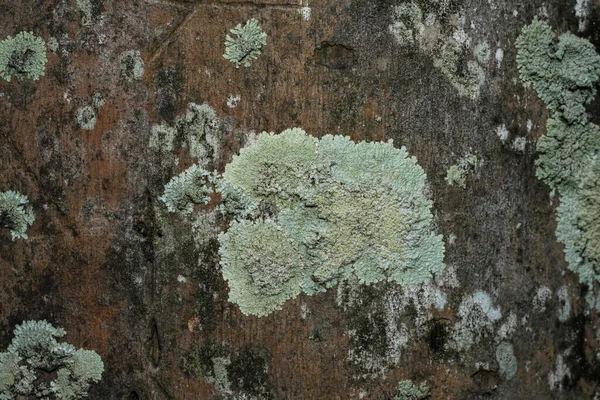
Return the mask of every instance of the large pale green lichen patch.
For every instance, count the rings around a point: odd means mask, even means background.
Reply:
[[[0,41],[0,76],[9,82],[14,74],[21,81],[26,78],[34,80],[38,80],[45,72],[45,66],[47,61],[45,44],[42,38],[36,36],[30,32],[24,31],[17,34],[14,38],[10,36],[4,40]]]
[[[222,191],[223,212],[235,212],[235,219],[227,232],[219,236],[223,275],[230,285],[230,300],[240,305],[241,311],[247,314],[265,315],[278,308],[287,300],[302,292],[312,294],[323,291],[353,277],[364,285],[387,280],[403,285],[420,283],[442,270],[444,251],[442,237],[432,232],[431,202],[424,197],[425,173],[403,148],[397,149],[389,142],[355,143],[346,137],[328,135],[319,140],[306,134],[303,130],[294,127],[278,135],[263,132],[252,145],[242,150],[226,167],[221,179],[217,178],[216,191]]]
[[[397,394],[394,398],[394,400],[423,400],[429,397],[429,388],[426,382],[422,382],[418,387],[412,381],[408,380],[403,380],[398,383],[398,390]]]
[[[5,192],[0,192],[0,227],[10,228],[11,232],[11,237],[13,241],[18,238],[26,239],[29,237],[26,233],[28,227],[32,225],[35,220],[35,216],[30,205],[28,205],[28,197],[13,191],[7,191]]]
[[[536,175],[551,187],[560,193],[560,204],[557,210],[557,239],[565,245],[565,257],[570,269],[577,273],[581,282],[591,287],[594,282],[600,282],[600,236],[597,231],[598,210],[597,201],[597,176],[596,155],[600,147],[600,128],[588,120],[586,107],[596,96],[596,84],[600,76],[600,57],[591,43],[570,33],[561,34],[557,39],[548,24],[535,18],[530,25],[524,27],[515,44],[518,50],[517,61],[520,76],[523,81],[531,84],[552,115],[547,124],[547,133],[537,143],[538,156]]]
[[[87,396],[91,384],[99,381],[104,370],[104,366],[100,357],[96,352],[82,349],[77,349],[70,344],[57,342],[56,338],[61,338],[67,334],[63,329],[54,327],[45,321],[26,321],[16,327],[13,339],[6,352],[0,352],[0,400],[10,400],[23,396],[30,398],[76,400]]]

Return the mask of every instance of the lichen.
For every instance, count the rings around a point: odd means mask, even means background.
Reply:
[[[196,204],[208,204],[210,200],[210,196],[214,191],[211,184],[214,183],[214,175],[198,166],[193,165],[178,175],[171,179],[169,183],[165,186],[164,194],[159,199],[166,205],[168,210],[173,213],[179,213],[183,215],[187,215],[191,214]]]
[[[150,130],[150,134],[149,147],[159,149],[165,151],[172,151],[174,148],[174,142],[177,132],[176,128],[174,128],[163,122],[164,123],[158,124],[153,124]]]
[[[33,212],[32,207],[28,205],[28,200],[27,196],[21,194],[13,191],[8,191],[4,192],[0,192],[0,226],[11,229],[11,237],[13,241],[18,238],[27,239],[28,235],[26,233],[28,227],[32,225],[35,220],[35,216]]]
[[[83,25],[87,25],[97,20],[99,17],[103,9],[102,0],[76,0],[76,4],[82,15],[81,21]]]
[[[498,346],[495,353],[496,358],[499,368],[499,373],[502,378],[506,380],[511,379],[516,373],[518,369],[518,361],[514,353],[514,350],[512,344],[508,342],[501,342]]]
[[[215,191],[221,194],[221,213],[235,216],[228,231],[219,236],[222,272],[230,287],[230,300],[240,305],[242,312],[262,316],[280,308],[282,304],[302,291],[310,295],[330,288],[351,277],[366,285],[388,279],[401,285],[411,285],[425,281],[444,268],[443,260],[444,252],[442,237],[432,232],[431,202],[424,197],[425,174],[414,158],[409,158],[405,148],[395,149],[391,142],[355,143],[346,137],[327,135],[319,140],[294,127],[278,135],[264,132],[226,166],[223,175],[210,174],[196,166],[189,175],[176,177],[167,187],[162,198],[172,212],[191,213],[194,204],[207,203],[209,194]]]
[[[219,141],[218,134],[220,126],[220,122],[216,112],[213,108],[206,104],[189,103],[185,114],[175,118],[175,128],[177,129],[178,135],[184,139],[189,147],[189,151],[191,156],[198,159],[203,163],[215,160],[219,151]]]
[[[64,336],[66,332],[60,328],[55,328],[46,321],[25,321],[21,325],[17,325],[14,332],[15,336],[6,352],[0,353],[0,399],[7,400],[22,396],[33,396],[44,399],[50,396],[58,399],[73,400],[87,397],[90,385],[99,381],[104,370],[104,365],[99,355],[93,351],[78,349],[67,343],[60,343],[55,340]],[[51,379],[37,379],[41,376],[53,378]]]
[[[394,400],[423,400],[428,398],[430,389],[426,382],[422,382],[418,387],[410,380],[403,380],[398,383],[398,390],[397,394],[394,398]]]
[[[540,154],[536,162],[536,175],[553,189],[557,189],[561,197],[557,213],[556,239],[565,245],[565,258],[571,270],[578,274],[580,281],[593,288],[595,282],[600,282],[600,261],[597,256],[600,245],[596,224],[591,222],[597,214],[594,197],[596,192],[596,155],[600,148],[600,128],[589,120],[586,109],[596,96],[596,84],[600,76],[600,57],[591,43],[570,33],[561,34],[557,39],[548,24],[535,18],[531,24],[524,27],[516,42],[518,71],[522,80],[531,84],[552,115],[547,124],[547,134],[538,140],[537,149]],[[593,291],[589,290],[588,297],[589,306],[594,308]]]
[[[222,271],[224,279],[229,282],[229,301],[238,304],[242,313],[264,316],[280,308],[284,302],[297,296],[301,292],[302,270],[302,263],[299,254],[294,247],[294,243],[289,239],[281,227],[271,220],[247,221],[243,220],[233,222],[227,232],[219,235],[221,263],[223,267]]]
[[[266,44],[267,35],[260,27],[257,20],[253,18],[247,21],[243,27],[240,23],[234,28],[229,31],[235,36],[235,39],[226,34],[225,47],[225,51],[223,57],[235,64],[237,69],[242,65],[249,68],[251,61],[255,60],[261,53],[262,46]]]
[[[96,91],[92,93],[92,105],[97,109],[101,108],[105,103],[105,100],[103,96],[100,92]]]
[[[467,350],[477,343],[483,338],[491,335],[495,324],[502,316],[500,308],[494,308],[491,299],[488,294],[482,291],[477,291],[471,295],[464,298],[459,307],[458,315],[461,319],[454,325],[453,342],[452,346],[459,350]]]
[[[491,50],[489,44],[486,42],[481,42],[476,45],[474,49],[474,55],[478,62],[482,64],[489,62],[491,55]]]
[[[96,120],[96,113],[94,109],[90,106],[83,106],[77,110],[76,115],[76,120],[80,128],[86,130],[92,130],[95,128]]]
[[[120,57],[120,64],[121,76],[125,81],[130,82],[141,79],[143,75],[144,71],[144,63],[141,57],[141,54],[139,50],[129,50],[122,53]]]
[[[37,80],[45,74],[45,66],[47,62],[46,51],[46,47],[43,39],[34,35],[32,32],[23,31],[17,34],[14,38],[9,36],[4,40],[0,41],[0,76],[7,81],[11,81],[12,75],[16,76],[19,80],[27,79]]]
[[[446,173],[445,181],[451,186],[456,185],[464,189],[466,188],[466,179],[468,174],[473,171],[482,164],[482,160],[477,157],[478,156],[468,153],[459,159],[458,163],[449,167]]]
[[[465,31],[465,18],[459,14],[448,15],[448,7],[441,4],[432,5],[430,12],[424,13],[420,5],[415,2],[409,2],[393,7],[393,21],[388,28],[398,44],[405,47],[416,48],[422,53],[430,55],[433,59],[433,65],[439,69],[461,96],[476,99],[485,80],[485,72],[481,66],[489,61],[490,53],[489,45],[484,42],[479,44],[471,51],[471,38]],[[456,22],[450,24],[449,19]]]
[[[246,285],[253,282],[248,281],[245,264],[236,265],[247,258],[240,247],[229,244],[230,237],[240,242],[252,241],[253,233],[266,223],[271,233],[278,226],[282,243],[282,248],[291,248],[301,262],[300,271],[302,280],[299,287],[289,293],[303,291],[308,294],[323,291],[354,275],[361,284],[370,284],[386,279],[406,286],[421,282],[443,269],[443,243],[440,236],[431,232],[431,202],[423,197],[424,173],[413,158],[408,158],[406,150],[394,148],[391,143],[355,143],[346,137],[328,135],[319,140],[308,135],[300,129],[293,128],[276,135],[263,132],[252,145],[244,149],[226,167],[222,179],[239,191],[245,192],[246,199],[271,207],[274,218],[262,223],[234,223],[230,229],[235,228],[233,236],[228,233],[220,236],[223,273],[232,286],[238,278]],[[235,302],[258,301],[253,298],[244,301],[236,292]],[[268,260],[277,259],[265,249]],[[260,258],[260,247],[255,249],[254,256]],[[277,270],[278,265],[261,268]],[[267,297],[265,304],[276,301]],[[290,253],[281,255],[290,258]],[[279,297],[275,305],[280,306]]]

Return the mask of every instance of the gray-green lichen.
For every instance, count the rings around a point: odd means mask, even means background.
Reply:
[[[468,153],[462,157],[457,164],[450,166],[446,172],[445,180],[447,184],[451,186],[456,185],[464,189],[466,188],[466,180],[467,176],[470,172],[474,171],[474,169],[482,164],[482,160],[475,155]]]
[[[95,128],[96,120],[96,113],[93,107],[89,106],[83,106],[78,109],[76,113],[76,120],[80,128],[86,130],[92,130]]]
[[[247,21],[243,27],[240,23],[234,28],[229,31],[235,36],[235,39],[226,34],[225,47],[225,51],[223,57],[235,64],[237,69],[242,65],[249,68],[251,61],[255,60],[261,53],[262,46],[266,44],[267,35],[260,27],[257,20],[253,18]]]
[[[185,139],[191,156],[198,159],[202,162],[210,161],[214,161],[219,151],[219,141],[218,134],[220,126],[220,122],[217,113],[213,108],[206,104],[189,103],[185,114],[175,119],[175,128],[177,129],[178,135]]]
[[[98,19],[103,8],[101,0],[76,0],[76,4],[81,13],[82,17],[81,21],[83,25],[87,25],[93,22]]]
[[[218,156],[220,148],[219,134],[221,123],[215,110],[207,104],[203,104],[189,103],[185,114],[176,116],[173,127],[164,122],[160,124],[154,124],[151,128],[150,135],[149,146],[164,151],[171,151],[177,146],[188,147],[190,156],[198,159],[199,164],[206,164],[215,161]]]
[[[428,398],[430,389],[426,382],[422,382],[418,387],[410,380],[403,380],[398,383],[398,390],[397,394],[394,398],[394,400],[423,400]]]
[[[308,135],[300,129],[293,128],[276,135],[263,132],[252,145],[244,149],[226,167],[222,178],[249,200],[262,204],[273,217],[260,222],[233,222],[230,232],[220,236],[223,273],[231,287],[236,287],[234,301],[240,304],[242,312],[263,315],[280,306],[282,301],[301,291],[311,294],[325,290],[353,276],[362,284],[370,284],[386,279],[406,286],[421,282],[444,268],[443,259],[444,250],[441,236],[432,233],[430,203],[422,194],[426,177],[414,158],[409,158],[404,148],[397,149],[390,143],[355,143],[346,137],[328,135],[319,140]],[[245,249],[237,244],[251,240],[258,230],[265,230],[278,237],[280,248],[295,252],[282,254],[281,258],[300,261],[295,276],[280,275],[273,247],[257,242],[253,257],[265,257],[264,263],[250,262]],[[268,276],[268,280],[291,282],[298,286],[273,295],[254,279],[248,279],[251,274]],[[264,310],[246,308],[245,302],[257,303],[257,298],[264,300]],[[241,287],[252,284],[254,289],[241,292]],[[254,272],[254,265],[260,265],[261,271]]]
[[[449,15],[450,11],[447,2],[439,2],[439,4],[432,4],[431,10],[425,14],[418,2],[409,2],[393,7],[393,21],[388,28],[398,44],[402,46],[417,48],[420,52],[433,56],[433,65],[443,73],[460,95],[474,99],[479,97],[480,90],[485,80],[485,73],[480,64],[484,64],[489,61],[490,51],[489,46],[485,42],[480,44],[471,51],[471,38],[465,31],[465,17],[457,13]]]
[[[499,321],[502,316],[500,308],[495,308],[492,303],[490,296],[485,292],[481,291],[477,291],[471,295],[464,298],[460,304],[458,315],[461,319],[455,324],[451,347],[460,350],[467,350],[480,341],[484,337],[492,335],[495,325]]]
[[[144,63],[141,57],[141,54],[139,50],[129,50],[122,53],[120,57],[120,64],[121,76],[125,81],[130,82],[141,79],[143,75],[144,71]]]
[[[508,342],[503,342],[498,345],[495,354],[499,369],[499,373],[502,378],[507,380],[512,378],[516,373],[518,369],[518,361],[514,353],[514,350],[512,344]]]
[[[222,272],[230,287],[230,300],[238,304],[243,313],[264,316],[279,308],[283,303],[303,292],[310,295],[325,290],[351,278],[364,285],[387,280],[403,285],[417,284],[433,277],[434,273],[443,270],[444,247],[442,237],[432,232],[431,202],[424,197],[425,174],[414,158],[409,158],[405,148],[395,149],[391,142],[355,143],[346,137],[327,135],[319,140],[294,127],[277,135],[264,132],[227,165],[222,176],[211,174],[197,167],[168,184],[162,199],[173,212],[191,213],[194,204],[207,203],[209,194],[215,191],[221,194],[221,212],[234,217],[228,231],[219,236]]]
[[[14,74],[21,81],[26,78],[36,80],[45,74],[45,66],[47,62],[46,51],[46,47],[43,39],[30,32],[24,31],[17,34],[14,38],[10,36],[4,40],[0,41],[0,77],[9,82]]]
[[[171,180],[165,187],[164,194],[159,198],[167,207],[170,212],[188,215],[192,213],[195,204],[208,204],[210,200],[210,194],[214,192],[211,185],[214,181],[214,175],[198,166],[193,165]]]
[[[11,232],[11,237],[13,241],[18,238],[26,239],[29,237],[26,233],[28,227],[32,225],[35,220],[35,216],[26,196],[14,191],[8,191],[4,192],[0,192],[0,226],[2,227],[9,228]]]
[[[67,343],[60,343],[55,340],[64,336],[66,332],[60,328],[55,328],[45,321],[25,321],[21,325],[17,325],[14,332],[15,336],[6,352],[0,353],[0,400],[11,400],[23,396],[41,399],[54,399],[74,400],[87,397],[90,385],[99,381],[104,370],[103,362],[98,354],[93,351],[78,349]],[[46,379],[38,379],[41,375]]]
[[[159,149],[165,151],[172,151],[174,148],[174,141],[177,133],[177,129],[172,127],[164,122],[160,124],[156,124],[152,125],[150,132],[150,136],[149,147]]]
[[[96,109],[100,109],[105,103],[105,100],[103,96],[100,92],[96,91],[92,93],[92,104]]]
[[[561,196],[557,214],[557,239],[565,245],[565,257],[570,269],[578,274],[580,282],[592,287],[595,282],[600,282],[600,261],[597,256],[600,244],[594,221],[598,214],[595,197],[597,192],[595,181],[597,176],[596,155],[600,148],[600,128],[589,120],[586,109],[596,96],[596,84],[600,76],[600,57],[591,43],[570,33],[561,34],[557,39],[548,24],[535,18],[530,25],[524,27],[515,44],[518,50],[517,61],[520,76],[523,81],[531,84],[552,115],[547,124],[547,134],[538,140],[537,149],[540,155],[536,161],[536,175],[553,189],[557,189]],[[593,297],[593,289],[588,294]]]

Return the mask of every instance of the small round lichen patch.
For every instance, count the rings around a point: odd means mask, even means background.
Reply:
[[[17,34],[14,38],[10,37],[0,42],[0,76],[8,82],[14,74],[20,81],[26,78],[37,80],[45,74],[45,66],[47,61],[46,52],[46,47],[43,39],[34,35],[30,32],[23,31]]]
[[[96,122],[96,114],[94,109],[90,106],[85,106],[78,109],[76,114],[76,118],[77,122],[81,129],[88,130],[93,130],[95,126]]]
[[[141,54],[139,50],[129,50],[122,53],[120,57],[121,76],[125,81],[131,82],[134,80],[139,80],[142,78],[144,71],[144,63],[141,57]]]

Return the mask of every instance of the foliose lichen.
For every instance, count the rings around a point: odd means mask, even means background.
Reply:
[[[211,184],[214,183],[215,175],[207,171],[196,165],[193,165],[171,180],[165,187],[164,194],[159,198],[167,207],[170,212],[188,215],[192,213],[195,204],[208,204],[210,200],[210,194],[214,192]]]
[[[125,81],[130,82],[141,79],[143,75],[144,71],[144,63],[141,57],[141,54],[139,50],[129,50],[122,53],[120,57],[120,62],[121,76]]]
[[[29,203],[27,196],[21,194],[13,191],[8,191],[4,192],[0,192],[0,226],[11,229],[11,237],[13,241],[18,238],[27,239],[28,235],[26,233],[28,227],[32,225],[35,220],[35,216],[31,206],[27,204]]]
[[[45,74],[45,67],[47,60],[45,43],[43,39],[34,35],[32,32],[23,31],[17,34],[14,38],[10,36],[4,40],[0,41],[0,76],[7,81],[11,81],[12,75],[16,76],[20,80],[27,79],[37,80]]]
[[[557,214],[557,239],[565,245],[565,258],[571,270],[577,273],[581,282],[593,288],[594,283],[600,282],[600,261],[597,256],[600,245],[596,224],[591,223],[598,211],[594,197],[596,192],[596,155],[600,148],[600,128],[589,120],[586,108],[596,96],[596,84],[600,76],[600,57],[591,43],[570,33],[561,34],[557,39],[548,24],[535,18],[532,23],[523,29],[515,44],[517,48],[517,62],[520,76],[523,81],[531,85],[553,116],[547,121],[547,134],[538,140],[537,149],[540,154],[536,162],[536,175],[553,189],[557,189],[561,196]],[[588,302],[593,296],[593,290],[589,290]]]
[[[76,113],[76,120],[80,128],[86,130],[92,130],[95,128],[96,120],[96,113],[93,107],[89,106],[83,106],[78,109]]]
[[[234,63],[238,69],[242,65],[249,68],[251,61],[255,60],[261,53],[262,46],[266,44],[267,35],[260,27],[257,20],[253,18],[247,21],[243,27],[240,23],[234,28],[229,31],[237,37],[233,38],[226,34],[224,58]]]
[[[394,398],[394,400],[423,400],[428,398],[430,389],[426,382],[422,382],[418,387],[410,380],[403,380],[398,383],[398,390],[397,394]]]
[[[306,134],[302,129],[292,128],[278,134],[264,132],[227,165],[222,176],[202,170],[193,178],[176,178],[176,182],[165,190],[164,200],[173,212],[191,212],[193,203],[205,202],[210,190],[220,192],[222,200],[221,211],[234,217],[228,231],[219,236],[222,272],[230,287],[230,300],[240,305],[244,314],[265,315],[281,307],[284,302],[302,292],[310,295],[334,286],[352,277],[364,285],[387,280],[403,285],[411,285],[424,281],[443,269],[444,246],[441,235],[432,233],[431,203],[423,194],[425,174],[414,158],[409,158],[405,148],[394,148],[392,142],[354,143],[348,137],[327,135],[319,140]],[[188,190],[196,190],[192,196]]]
[[[14,332],[15,336],[6,352],[0,352],[0,400],[10,400],[24,396],[30,396],[40,399],[54,399],[76,400],[87,396],[91,384],[99,381],[104,370],[104,366],[100,357],[96,352],[77,348],[67,343],[60,343],[55,339],[65,336],[66,332],[60,328],[55,328],[46,321],[24,321],[21,325],[17,325]],[[37,379],[43,375],[45,379]]]

